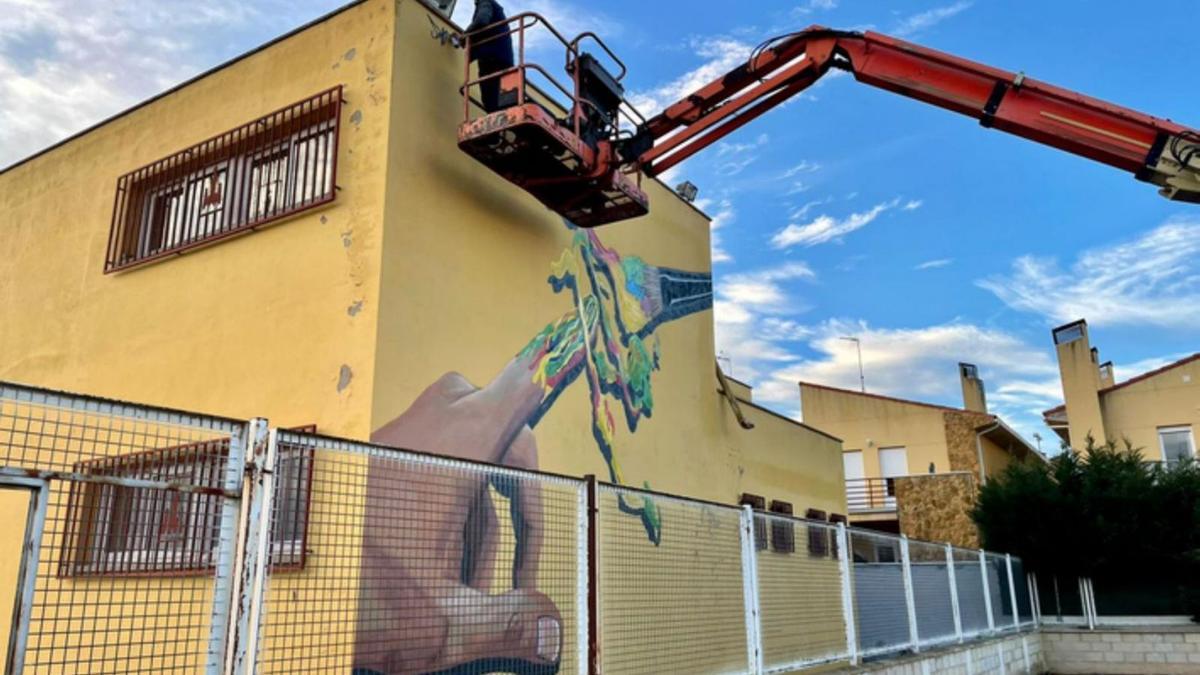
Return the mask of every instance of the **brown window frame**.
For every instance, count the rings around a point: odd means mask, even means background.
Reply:
[[[754,537],[756,550],[766,550],[768,547],[768,536],[766,518],[756,514],[753,519],[754,525]],[[739,499],[739,505],[743,506],[748,505],[756,512],[761,512],[766,510],[767,503],[765,497],[749,493],[743,493]]]
[[[838,536],[837,530],[834,529],[829,532],[830,544],[830,554],[832,559],[836,560],[840,559],[840,542]],[[829,515],[828,519],[829,523],[835,527],[839,524],[848,526],[848,516],[834,513]]]
[[[807,528],[808,532],[808,552],[811,557],[823,558],[829,556],[829,539],[826,528],[811,526]],[[806,510],[805,518],[808,520],[826,522],[826,512],[812,508]]]
[[[104,272],[109,273],[134,268],[248,232],[336,200],[342,90],[338,85],[128,173],[118,178]],[[254,213],[250,203],[252,166],[267,156],[287,153],[282,202],[266,213]],[[207,213],[205,181],[212,175],[224,175],[219,207]],[[160,206],[166,194],[183,204]],[[303,150],[307,159],[302,165],[297,159]]]
[[[772,518],[771,527],[772,547],[775,552],[779,553],[790,554],[795,552],[795,527],[790,517],[794,515],[794,508],[791,503],[773,499],[770,506],[770,512],[790,518]]]
[[[60,578],[190,576],[210,574],[215,567],[223,495],[132,487],[100,481],[71,481],[67,504],[66,531],[62,541],[57,574]],[[73,467],[74,473],[107,478],[130,478],[166,482],[177,481],[199,486],[215,486],[224,472],[229,450],[228,439],[218,439],[78,462]],[[312,480],[314,457],[311,447],[281,447],[279,476],[285,476],[284,462],[297,461],[295,501],[291,523],[295,538],[271,543],[271,570],[280,572],[304,570],[307,562],[308,538],[311,522]],[[138,548],[139,537],[161,544],[162,529],[170,519],[179,522],[183,546],[173,551],[163,546]],[[287,507],[287,484],[277,480],[272,536],[277,532],[279,514]],[[158,527],[159,535],[138,534],[136,530]]]

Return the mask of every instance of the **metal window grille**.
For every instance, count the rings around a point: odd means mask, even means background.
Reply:
[[[234,496],[240,484],[245,425],[239,422],[0,383],[0,482],[36,479],[45,504],[29,541],[22,573],[23,585],[11,643],[17,673],[84,673],[195,672],[218,666],[226,632],[238,509]],[[215,542],[217,552],[208,558],[209,570],[203,574],[94,577],[94,568],[143,571],[162,568],[167,555],[171,565],[191,565],[200,543]],[[110,531],[86,533],[103,522]]]
[[[767,519],[758,515],[754,515],[754,535],[755,545],[758,550],[764,550],[768,548],[770,543],[767,531]],[[750,506],[752,510],[761,512],[766,510],[766,498],[761,496],[747,493],[743,493],[739,501],[739,505]]]
[[[241,234],[293,214],[332,201],[336,195],[337,150],[340,124],[341,86],[320,93],[119,177],[104,271],[110,272],[135,266],[237,234]]]
[[[808,528],[808,551],[810,556],[817,557],[823,557],[829,554],[829,540],[828,531],[820,528]],[[806,512],[806,518],[810,520],[824,521],[826,517],[826,512],[814,509],[808,509]]]

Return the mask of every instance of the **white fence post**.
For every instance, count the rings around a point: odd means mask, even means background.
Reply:
[[[1041,611],[1039,590],[1037,576],[1035,572],[1029,572],[1027,575],[1027,584],[1030,595],[1032,618],[1032,623],[1034,627],[1040,626],[1041,620]]]
[[[859,661],[858,650],[858,643],[853,600],[853,580],[851,572],[853,553],[850,547],[850,539],[847,527],[843,522],[837,522],[837,532],[840,554],[840,575],[842,594],[842,610],[846,636],[847,653],[851,665],[857,665]]]
[[[986,554],[981,548],[979,554],[979,563],[981,574],[984,597],[988,626],[988,632],[991,633],[995,631],[995,623],[993,613],[987,569]]]
[[[227,643],[231,636],[231,628],[236,594],[239,588],[240,573],[236,566],[239,546],[239,520],[243,499],[234,499],[222,495],[219,522],[218,546],[214,562],[215,576],[206,669],[207,675],[217,675],[224,671],[227,654]],[[246,449],[255,432],[255,422],[251,422],[230,434],[224,475],[221,480],[221,489],[228,493],[242,494],[246,464]]]
[[[954,626],[957,642],[962,643],[964,642],[960,603],[957,586],[954,553],[952,545],[947,543],[945,548],[949,585],[952,605]]]
[[[1015,581],[1013,572],[1012,557],[1010,553],[1005,555],[1006,563],[1011,610],[1013,615],[1013,626],[1015,630],[1020,630],[1020,620],[1015,587]]]
[[[585,481],[578,484],[576,522],[576,552],[577,568],[576,583],[577,669],[578,675],[589,675],[589,647],[590,599],[589,540],[589,483]]]
[[[903,578],[911,645],[914,652],[920,652],[920,643],[918,630],[912,574],[908,539],[906,535],[901,535],[900,537]]]
[[[236,620],[231,621],[232,636],[227,645],[227,672],[233,675],[244,675],[255,673],[270,545],[270,530],[274,493],[274,471],[277,465],[277,430],[268,428],[268,422],[262,418],[251,421],[251,432],[247,468],[242,496],[239,548],[236,567],[238,575],[235,599]]]
[[[750,505],[743,505],[741,513],[741,549],[745,623],[749,673],[762,674],[763,667],[759,600],[757,575],[756,544],[754,536],[754,515]]]
[[[1098,612],[1095,603],[1094,586],[1091,578],[1084,578],[1081,581],[1085,595],[1084,596],[1084,608],[1086,615],[1089,630],[1095,630],[1098,623]]]

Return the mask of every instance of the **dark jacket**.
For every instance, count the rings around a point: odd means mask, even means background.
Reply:
[[[470,55],[471,60],[489,61],[496,70],[514,66],[513,43],[509,25],[500,25],[471,37],[473,42],[488,41],[473,48]],[[466,32],[472,33],[486,26],[505,20],[507,17],[501,5],[495,0],[476,0],[475,12]]]

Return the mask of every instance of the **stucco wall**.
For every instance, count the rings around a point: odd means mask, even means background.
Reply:
[[[1126,439],[1149,460],[1163,459],[1157,431],[1160,426],[1192,426],[1194,436],[1200,428],[1200,359],[1101,395],[1101,405],[1108,438],[1123,444]]]
[[[805,423],[841,439],[845,450],[862,450],[866,477],[880,477],[879,449],[898,446],[906,447],[909,474],[926,473],[931,462],[938,471],[947,471],[951,464],[946,450],[947,446],[943,417],[946,409],[872,397],[802,384],[800,384],[803,419]]]
[[[897,479],[895,483],[897,508],[901,532],[912,538],[936,542],[948,542],[963,548],[979,548],[978,531],[970,516],[970,511],[975,502],[978,488],[974,475],[967,473],[949,474],[914,476]]]
[[[326,432],[362,436],[367,434],[376,325],[374,313],[351,309],[377,305],[389,92],[393,3],[377,0],[350,9],[0,175],[0,249],[10,252],[0,274],[0,379],[232,416],[268,415],[282,425],[317,423]],[[336,202],[259,231],[137,269],[106,276],[103,271],[118,176],[338,84],[345,87]]]
[[[877,675],[992,675],[1033,674],[1045,672],[1046,661],[1043,651],[1043,637],[1035,632],[1000,638],[966,646],[946,649],[868,664],[855,668],[836,671],[846,675],[862,673]]]

